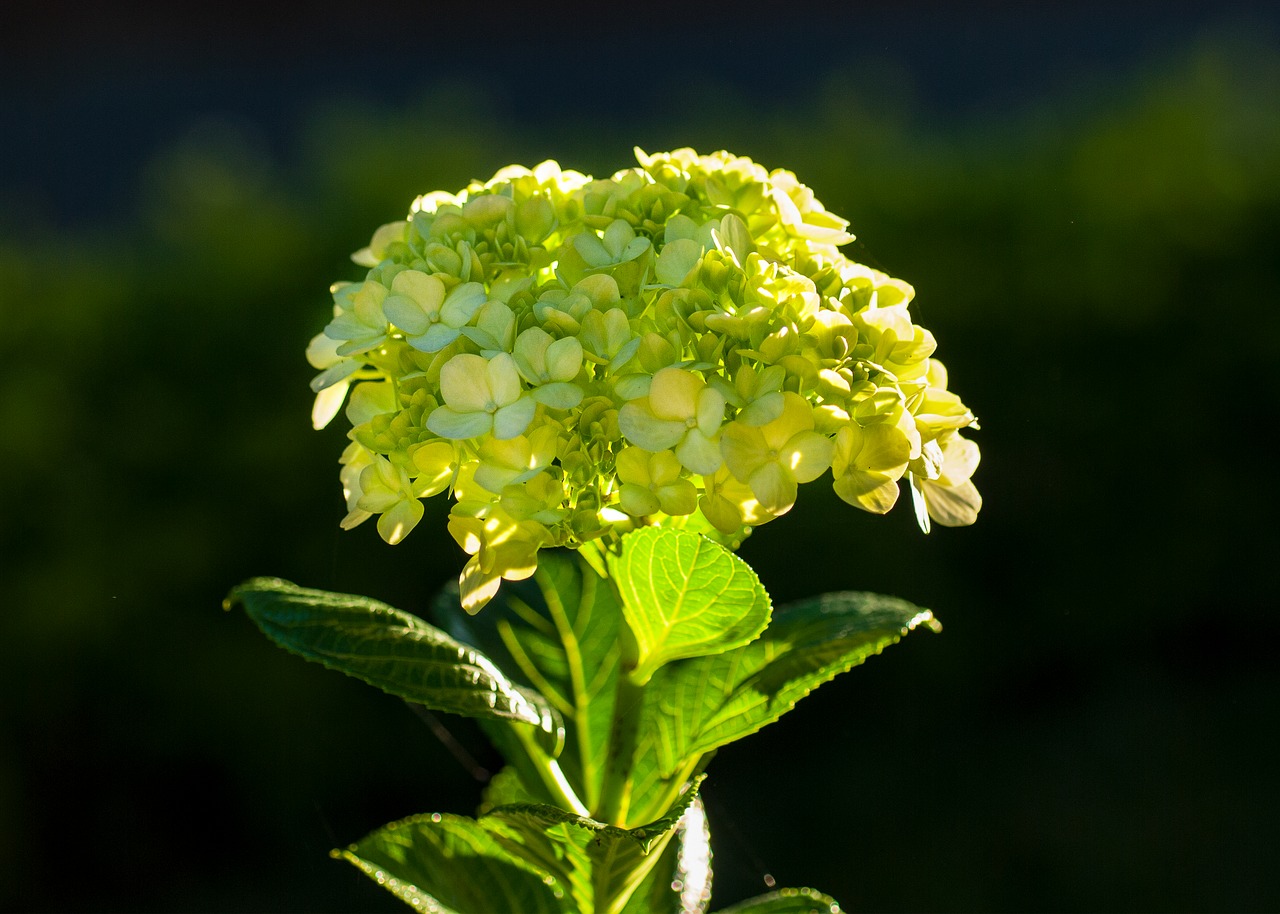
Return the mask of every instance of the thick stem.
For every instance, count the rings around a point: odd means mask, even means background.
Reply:
[[[643,687],[635,683],[625,665],[619,675],[603,781],[596,817],[605,822],[625,828],[631,804],[632,781],[631,777],[638,737],[643,705]]]

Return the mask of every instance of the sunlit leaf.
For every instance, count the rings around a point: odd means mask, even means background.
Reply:
[[[692,759],[750,734],[776,720],[813,689],[891,645],[918,626],[938,627],[931,612],[900,599],[859,592],[830,593],[780,608],[761,638],[734,651],[671,663],[657,672],[646,690],[645,722],[640,730],[649,736],[640,749],[638,767],[642,769],[650,752],[661,777],[671,777]]]
[[[756,638],[769,622],[771,608],[768,595],[749,566],[725,548],[698,534],[674,529],[646,528],[625,535],[621,556],[610,563],[623,603],[623,612],[639,647],[635,679],[642,683],[662,665],[678,659],[718,653],[746,645]]]
[[[519,843],[522,837],[499,821],[487,819],[478,821],[453,814],[418,815],[383,827],[345,849],[332,851],[332,856],[349,861],[389,891],[418,910],[440,914],[493,914],[496,910],[534,914],[562,914],[569,909],[564,884],[523,854],[512,854],[508,848]]]
[[[563,722],[549,703],[536,691],[513,684],[489,658],[473,647],[461,643],[417,617],[365,597],[312,590],[275,578],[255,578],[235,588],[223,604],[228,608],[238,603],[271,640],[289,651],[377,686],[385,691],[435,710],[479,718],[519,722],[535,727],[549,753],[555,754],[563,737]]]

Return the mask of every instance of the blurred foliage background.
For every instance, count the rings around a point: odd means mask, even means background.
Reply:
[[[916,285],[916,318],[935,333],[955,388],[981,417],[983,514],[976,527],[921,536],[907,507],[878,519],[848,509],[820,485],[742,549],[778,602],[833,588],[887,591],[936,609],[947,630],[914,638],[815,694],[785,720],[716,758],[705,791],[714,837],[718,908],[777,884],[818,886],[852,910],[1276,910],[1277,756],[1276,475],[1268,465],[1280,342],[1280,48],[1277,13],[1262,4],[855,6],[551,8],[502,21],[457,8],[191,8],[178,19],[139,2],[74,7],[60,1],[6,7],[10,50],[0,64],[0,469],[11,488],[0,522],[0,908],[15,910],[397,910],[400,903],[325,853],[387,821],[420,811],[472,812],[481,786],[421,721],[395,699],[279,652],[219,600],[233,583],[260,573],[372,596],[416,612],[463,561],[439,522],[390,549],[369,525],[343,534],[337,468],[342,430],[311,431],[304,344],[328,319],[328,283],[359,274],[346,257],[419,194],[546,158],[600,176],[631,164],[631,147],[726,149],[793,171],[859,234],[852,255]],[[443,721],[482,768],[498,762],[473,728]]]

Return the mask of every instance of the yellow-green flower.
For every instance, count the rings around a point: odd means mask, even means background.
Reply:
[[[460,579],[464,605],[474,611],[492,596],[501,580],[528,577],[542,548],[616,543],[618,535],[640,524],[688,525],[735,544],[751,529],[792,509],[800,486],[831,470],[836,495],[860,509],[882,514],[896,503],[900,479],[907,476],[922,526],[972,523],[982,503],[971,478],[979,451],[959,430],[978,426],[973,413],[951,389],[932,334],[912,320],[912,286],[844,256],[838,248],[854,237],[794,174],[721,151],[706,156],[688,148],[650,155],[636,149],[637,166],[597,180],[547,161],[533,168],[512,165],[455,193],[436,191],[418,196],[404,219],[382,225],[354,259],[367,272],[357,281],[332,286],[332,319],[306,350],[315,375],[312,424],[322,428],[344,409],[352,426],[340,473],[350,528],[376,515],[381,536],[398,543],[423,517],[422,499],[442,495],[453,500],[448,529],[470,558]]]
[[[397,274],[392,282],[391,294],[383,303],[383,312],[404,334],[406,339],[414,348],[427,352],[437,352],[456,340],[487,298],[483,284],[476,282],[463,283],[448,291],[438,277],[416,270],[406,270]]]
[[[617,455],[616,466],[617,478],[622,484],[620,490],[620,508],[634,518],[659,513],[675,516],[691,515],[697,508],[697,491],[691,481],[681,477],[681,463],[671,451],[665,450],[653,453],[639,447],[626,447]]]
[[[623,435],[632,442],[649,451],[673,450],[680,463],[694,473],[705,475],[714,473],[722,463],[718,435],[724,416],[725,396],[687,370],[668,366],[653,376],[648,396],[625,404],[619,412],[619,422]]]
[[[442,367],[440,375],[440,391],[446,403],[433,411],[427,421],[427,427],[441,437],[458,440],[474,438],[490,434],[499,439],[513,438],[525,432],[534,416],[536,405],[534,399],[522,388],[515,361],[509,354],[501,353],[490,359],[464,353],[455,356]]]
[[[811,406],[797,394],[785,391],[782,413],[777,419],[758,427],[735,421],[725,427],[722,443],[724,460],[735,478],[748,484],[764,509],[775,515],[786,513],[795,503],[799,483],[813,481],[830,467],[833,450],[832,441],[815,430]]]
[[[912,488],[918,522],[925,533],[929,532],[931,519],[944,526],[965,526],[975,522],[982,505],[981,496],[970,478],[978,466],[980,455],[977,445],[955,432],[949,432],[939,439],[942,457],[937,476],[933,479],[913,474]]]
[[[910,458],[911,446],[907,436],[895,426],[879,423],[864,428],[852,421],[837,432],[832,460],[835,492],[847,503],[872,513],[885,514],[895,505],[899,492],[898,481],[905,472]]]
[[[335,318],[325,327],[324,334],[338,343],[335,351],[338,356],[350,356],[360,354],[378,346],[386,339],[390,324],[383,310],[383,305],[388,295],[388,289],[374,279],[362,283],[344,284],[336,287],[333,293],[336,309]]]

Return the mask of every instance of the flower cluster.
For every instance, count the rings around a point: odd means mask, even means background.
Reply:
[[[638,166],[598,181],[546,161],[532,170],[512,165],[454,195],[436,192],[417,198],[407,219],[382,226],[353,260],[369,270],[362,281],[333,285],[334,317],[307,350],[317,376],[313,423],[323,428],[344,405],[352,427],[341,462],[349,529],[376,514],[381,537],[396,544],[421,520],[425,497],[447,492],[453,497],[448,530],[471,558],[461,576],[463,603],[473,612],[490,599],[501,581],[532,575],[541,547],[577,546],[645,524],[691,525],[734,545],[749,529],[790,511],[799,487],[831,471],[836,495],[855,507],[881,514],[893,507],[905,477],[922,527],[973,523],[982,501],[970,478],[978,462],[978,447],[959,433],[976,419],[951,391],[931,333],[911,321],[911,286],[842,256],[847,222],[828,212],[795,176],[725,152],[704,156],[682,149],[652,156],[637,150]]]

